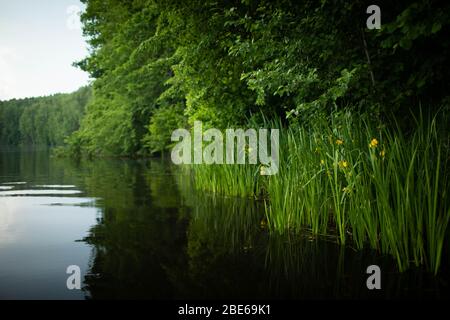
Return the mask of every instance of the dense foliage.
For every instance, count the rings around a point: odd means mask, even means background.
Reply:
[[[84,31],[91,45],[91,55],[77,64],[94,78],[94,97],[80,131],[70,138],[75,150],[95,154],[131,155],[162,150],[170,144],[166,131],[183,122],[182,116],[189,123],[200,119],[209,126],[222,127],[244,123],[256,114],[306,121],[320,113],[329,114],[332,110],[350,106],[356,112],[371,112],[378,115],[394,113],[402,118],[420,105],[440,107],[448,95],[447,86],[449,79],[449,36],[450,11],[448,2],[431,0],[405,1],[380,1],[382,29],[369,30],[366,26],[368,2],[364,1],[254,1],[250,0],[226,1],[86,0],[87,10],[82,16]]]
[[[56,146],[63,145],[65,138],[78,129],[83,116],[85,107],[90,97],[91,91],[89,87],[84,87],[71,94],[57,94],[46,97],[19,99],[15,99],[7,101],[0,101],[0,145],[15,145],[24,144]]]
[[[368,2],[336,0],[232,0],[228,1],[194,0],[82,0],[87,5],[82,17],[84,32],[90,44],[90,55],[76,64],[93,78],[93,97],[88,103],[79,128],[66,139],[70,151],[75,154],[133,156],[164,152],[171,146],[170,135],[175,128],[190,127],[195,120],[202,120],[204,127],[224,128],[249,125],[282,128],[280,174],[269,177],[260,175],[261,166],[197,166],[193,168],[197,188],[227,195],[252,196],[268,201],[266,208],[267,223],[270,231],[287,232],[308,228],[314,236],[335,231],[339,243],[351,243],[359,248],[369,247],[394,256],[401,271],[412,265],[424,265],[437,274],[446,248],[450,218],[450,204],[448,198],[450,162],[448,126],[450,67],[450,3],[438,0],[394,1],[377,1],[381,11],[381,29],[367,29],[366,24]],[[4,141],[60,144],[66,135],[77,128],[83,107],[59,108],[56,97],[34,100],[28,107],[0,107],[1,136]],[[72,123],[65,117],[74,117]]]

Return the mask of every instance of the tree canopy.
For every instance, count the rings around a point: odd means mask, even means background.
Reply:
[[[60,146],[64,144],[65,138],[78,129],[82,118],[84,114],[85,106],[91,95],[91,91],[89,87],[84,87],[71,94],[57,94],[46,97],[19,99],[15,99],[7,101],[0,101],[0,145],[17,145],[24,144],[56,146]]]
[[[284,122],[302,122],[340,108],[350,108],[357,112],[370,112],[376,115],[395,114],[400,119],[420,108],[438,108],[449,103],[449,45],[450,3],[441,0],[381,1],[377,3],[381,10],[381,29],[369,30],[366,26],[368,1],[334,0],[271,0],[191,1],[169,0],[83,0],[87,8],[82,15],[83,30],[90,46],[90,55],[76,64],[93,78],[93,97],[89,102],[79,130],[69,136],[68,143],[75,150],[92,155],[136,155],[162,151],[170,146],[170,132],[177,127],[190,125],[196,120],[204,121],[205,126],[221,128],[278,116]],[[2,124],[3,141],[46,141],[51,144],[60,144],[61,131],[54,138],[31,128],[33,121],[44,121],[46,108],[34,113],[35,107],[26,108],[22,122],[16,113],[9,116],[21,125],[22,134]]]

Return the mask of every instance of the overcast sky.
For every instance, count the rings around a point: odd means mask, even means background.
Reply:
[[[85,7],[77,0],[0,0],[0,100],[47,95],[62,92],[71,92],[88,83],[88,75],[80,70],[72,66],[72,62],[80,60],[87,55],[87,46],[83,38],[77,12]]]

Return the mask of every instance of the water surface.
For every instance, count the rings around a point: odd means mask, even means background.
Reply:
[[[448,283],[444,272],[436,278],[421,270],[413,270],[399,275],[391,258],[381,256],[371,251],[358,252],[352,249],[337,246],[332,239],[316,239],[306,232],[302,235],[270,235],[264,223],[264,207],[262,203],[245,199],[223,198],[194,191],[191,178],[163,160],[129,160],[107,159],[77,162],[70,159],[52,159],[48,150],[23,150],[0,151],[0,299],[97,299],[122,298],[155,299],[198,298],[206,299],[227,298],[257,299],[272,298],[304,299],[343,298],[361,298],[448,297]],[[366,267],[377,263],[382,269],[382,291],[369,291],[366,286]],[[82,290],[68,290],[66,286],[66,270],[69,265],[78,265],[82,272]]]

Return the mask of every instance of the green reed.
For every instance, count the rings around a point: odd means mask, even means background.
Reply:
[[[216,165],[205,165],[190,165],[192,171],[195,177],[195,185],[197,189],[223,195],[243,197],[257,197],[260,189],[259,184],[259,169],[258,165],[244,164]]]
[[[450,208],[448,199],[449,181],[448,162],[449,154],[437,126],[437,118],[425,119],[421,116],[417,119],[412,132],[406,135],[395,126],[388,129],[379,121],[366,116],[355,117],[349,112],[337,112],[330,117],[318,118],[306,125],[292,124],[280,132],[280,168],[278,174],[271,176],[261,176],[257,165],[192,165],[196,188],[230,196],[267,198],[266,213],[269,227],[272,232],[299,232],[305,229],[316,235],[335,234],[338,242],[355,246],[359,249],[368,246],[384,254],[390,254],[397,260],[399,270],[406,270],[411,264],[427,266],[432,272],[437,273],[441,262],[450,214]],[[279,122],[267,122],[266,127],[279,127]]]

